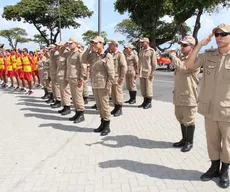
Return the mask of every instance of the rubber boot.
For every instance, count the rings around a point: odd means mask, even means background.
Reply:
[[[53,108],[60,108],[61,106],[61,101],[56,100],[55,103],[50,105],[52,109]]]
[[[146,102],[144,106],[143,104],[143,109],[148,109],[152,107],[151,103],[152,99],[153,98],[146,98]]]
[[[190,151],[193,147],[193,142],[194,136],[195,126],[194,124],[192,125],[187,126],[185,130],[186,130],[186,137],[187,139],[185,145],[182,147],[181,152],[186,152]]]
[[[69,117],[69,121],[75,121],[78,115],[78,112],[76,111],[74,116],[70,118]]]
[[[94,132],[97,133],[102,132],[102,131],[104,127],[104,122],[103,118],[101,118],[101,122],[100,126],[96,129],[94,129]]]
[[[136,102],[136,95],[137,91],[131,91],[131,102],[130,100],[129,104],[135,104]]]
[[[104,121],[103,128],[103,129],[100,135],[102,136],[106,136],[107,135],[111,132],[110,127],[110,121]]]
[[[50,93],[49,94],[49,99],[45,102],[48,103],[53,103],[54,101],[54,96],[52,92]]]
[[[180,141],[173,144],[173,147],[183,147],[185,145],[186,141],[186,129],[185,131],[186,127],[182,124],[181,123],[181,127],[182,139]]]
[[[98,110],[96,103],[95,105],[91,106],[92,109],[94,109]]]
[[[211,180],[213,177],[219,177],[220,173],[220,160],[212,160],[211,162],[211,166],[207,172],[203,174],[200,178],[201,181],[207,181]]]
[[[118,105],[114,104],[114,108],[111,112],[111,113],[113,116],[116,112],[118,108]]]
[[[145,105],[147,97],[146,99],[144,96],[144,99],[141,105],[138,106],[138,108],[143,108],[144,104]]]
[[[114,114],[114,117],[118,117],[118,116],[122,115],[122,105],[117,105],[117,109]]]
[[[61,115],[64,115],[62,116],[70,114],[71,112],[70,106],[64,106],[64,110],[62,111]]]
[[[222,162],[221,170],[220,171],[220,175],[219,186],[222,188],[228,188],[229,186],[229,175],[228,177],[229,164],[225,163]]]
[[[125,103],[130,103],[131,99],[132,101],[132,95],[131,97],[132,92],[130,90],[129,93],[130,99],[124,102]]]
[[[47,88],[44,88],[44,91],[45,93],[43,97],[40,98],[44,99],[48,99],[49,94]]]
[[[58,113],[62,113],[64,111],[65,107],[64,105],[63,108],[60,110],[58,110]]]
[[[74,119],[74,123],[79,123],[85,121],[84,115],[84,111],[79,111],[77,112],[78,114],[75,120]]]

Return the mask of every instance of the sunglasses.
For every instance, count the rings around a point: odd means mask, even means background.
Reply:
[[[191,46],[191,44],[181,44],[182,47],[186,47]]]
[[[216,33],[215,34],[214,33],[215,37],[220,37],[218,36],[225,37],[227,36],[230,35],[230,33],[224,32],[220,33]]]

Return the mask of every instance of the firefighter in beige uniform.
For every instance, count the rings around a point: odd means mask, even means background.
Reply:
[[[197,107],[198,99],[198,88],[199,78],[198,76],[200,71],[199,68],[194,70],[195,69],[187,69],[184,64],[188,56],[193,49],[196,43],[195,39],[191,36],[185,36],[183,40],[179,43],[181,46],[181,51],[183,55],[181,58],[178,58],[175,50],[170,50],[169,53],[171,59],[174,66],[174,89],[173,102],[175,106],[175,115],[177,119],[181,125],[182,138],[180,141],[173,144],[174,147],[182,147],[181,150],[183,152],[187,152],[191,150],[193,146],[193,142],[195,127],[195,116]]]
[[[89,81],[90,65],[85,63],[82,64],[82,65],[85,72],[85,75],[83,83],[83,94],[84,104],[88,104],[89,91],[88,88]],[[83,53],[84,51],[84,45],[83,43],[79,43],[78,47],[80,52]]]
[[[114,40],[110,40],[112,41],[108,42],[110,51],[113,57],[114,63],[115,78],[113,84],[112,83],[111,95],[112,101],[114,105],[114,109],[110,113],[116,117],[122,115],[123,96],[123,82],[125,78],[127,70],[127,65],[125,57],[123,53],[124,52],[119,51],[118,48],[118,41]]]
[[[127,101],[124,102],[126,103],[132,104],[136,103],[136,92],[137,94],[136,79],[137,77],[139,72],[138,67],[138,57],[133,51],[133,46],[131,45],[127,45],[125,46],[124,47],[124,52],[126,57],[127,65],[126,81],[126,85],[127,89],[129,92],[130,99]]]
[[[40,50],[39,52],[38,50],[38,54],[40,58],[40,60],[38,62],[38,71],[40,79],[41,84],[43,87],[45,93],[43,94],[45,95],[40,98],[44,99],[48,99],[48,91],[46,87],[45,86],[43,76],[43,71],[44,63],[46,59],[45,55],[44,57],[44,52]]]
[[[145,109],[151,108],[151,103],[153,95],[153,88],[152,90],[154,75],[154,71],[155,73],[157,63],[155,50],[150,47],[149,44],[149,39],[147,38],[141,38],[140,41],[141,49],[139,55],[139,67],[140,73],[139,71],[140,77],[140,83],[141,93],[144,98],[144,99],[143,103],[139,106],[137,107],[142,108],[142,107]]]
[[[101,119],[101,123],[99,127],[98,128],[93,131],[95,132],[101,132],[101,136],[104,136],[110,133],[110,116],[109,95],[112,84],[114,80],[114,67],[113,58],[111,54],[107,52],[104,51],[104,38],[100,37],[101,36],[96,36],[91,40],[90,47],[84,52],[83,57],[83,63],[89,63],[91,67],[92,83],[92,85],[96,102],[100,115]]]
[[[51,85],[50,72],[49,68],[50,66],[50,54],[48,50],[45,50],[44,53],[45,58],[44,59],[43,67],[42,78],[44,82],[44,85],[47,90],[48,94],[48,98],[52,97],[52,89]]]
[[[53,47],[55,47],[51,50],[50,57],[51,62],[50,65],[50,74],[52,85],[52,89],[54,100],[47,103],[52,103],[55,99],[55,102],[49,106],[53,107],[51,108],[57,108],[61,107],[61,101],[60,86],[57,80],[57,60],[59,53],[57,49],[57,46],[54,45]]]
[[[60,110],[57,112],[62,114],[60,115],[66,115],[71,113],[70,106],[71,106],[71,102],[70,100],[71,96],[69,83],[67,79],[67,60],[68,54],[70,50],[64,42],[59,42],[61,43],[57,44],[59,52],[59,55],[57,59],[57,80],[60,86],[61,99],[63,107],[64,108]]]
[[[83,77],[85,76],[84,71],[82,65],[82,53],[79,53],[77,40],[73,37],[71,37],[68,42],[70,50],[67,60],[67,76],[70,86],[71,93],[73,102],[75,109],[75,115],[68,120],[73,121],[75,122],[73,123],[79,123],[85,120],[84,113],[84,109],[83,90]]]
[[[208,153],[212,163],[210,169],[200,177],[202,181],[207,181],[212,179],[212,177],[220,177],[219,186],[223,188],[229,188],[229,179],[228,172],[230,160],[230,25],[222,24],[213,29],[212,34],[211,34],[199,43],[189,57],[185,64],[189,68],[197,68],[203,66],[204,68],[203,78],[201,90],[199,95],[198,112],[205,116],[205,124]],[[217,50],[206,52],[197,57],[198,54],[201,48],[210,42],[214,34],[218,48]]]

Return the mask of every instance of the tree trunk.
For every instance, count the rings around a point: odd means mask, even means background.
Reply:
[[[201,26],[200,20],[203,13],[203,8],[199,8],[198,11],[197,18],[196,16],[195,26],[193,32],[193,37],[194,37],[196,41],[196,45],[198,42],[198,37],[197,39],[199,28],[200,30]]]
[[[184,23],[180,23],[178,26],[178,30],[180,33],[182,37],[182,40],[187,34],[186,29],[185,28],[183,24]]]
[[[46,35],[44,35],[38,26],[34,23],[33,24],[35,27],[39,32],[44,39],[48,47],[49,43],[50,44],[48,39],[47,39]]]

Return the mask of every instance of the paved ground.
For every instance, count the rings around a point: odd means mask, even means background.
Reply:
[[[89,108],[95,102],[91,101],[86,107],[86,121],[77,125],[67,120],[68,117],[61,117],[39,98],[43,93],[39,89],[32,97],[8,91],[0,90],[0,175],[0,192],[36,192],[65,192],[69,191],[82,192],[156,192],[161,191],[165,192],[201,191],[207,192],[216,191],[223,191],[216,184],[217,180],[204,183],[199,180],[200,175],[209,167],[203,123],[203,117],[197,114],[197,128],[195,134],[195,147],[190,153],[181,153],[179,149],[172,148],[172,142],[180,139],[179,125],[174,117],[173,107],[172,103],[153,100],[153,109],[145,110],[128,105],[123,108],[124,115],[118,118],[112,118],[111,125],[112,132],[108,137],[102,137],[98,134],[93,133],[93,129],[99,126],[99,117],[96,111]],[[138,96],[138,104],[142,102],[142,98]]]

